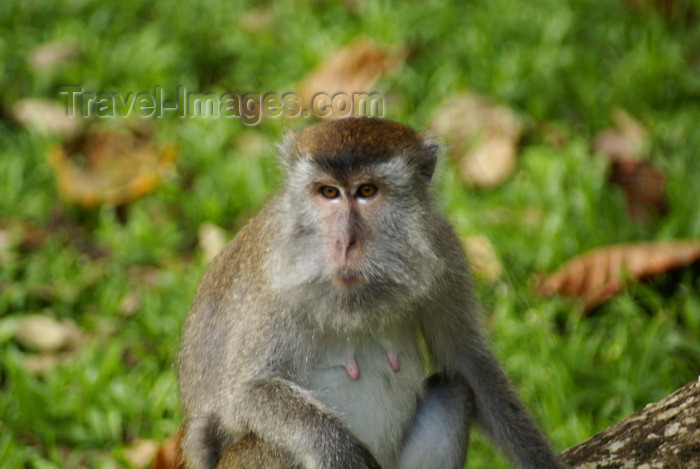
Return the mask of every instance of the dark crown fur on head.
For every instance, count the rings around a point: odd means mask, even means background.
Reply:
[[[364,167],[386,162],[399,154],[427,180],[431,178],[435,168],[439,146],[407,126],[385,119],[366,117],[351,117],[318,124],[306,128],[299,132],[288,135],[283,146],[283,164],[289,168],[302,159],[309,159],[325,172],[338,177],[359,171]]]

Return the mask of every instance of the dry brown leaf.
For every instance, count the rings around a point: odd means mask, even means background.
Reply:
[[[49,236],[49,232],[43,229],[38,228],[23,219],[10,218],[0,221],[0,266],[9,265],[17,261],[21,254],[21,251],[28,250],[33,250],[42,246]]]
[[[35,315],[27,315],[19,319],[14,335],[14,340],[24,347],[31,350],[44,353],[75,349],[82,340],[82,333],[76,324],[70,320],[59,321],[50,316],[46,315],[37,314]]]
[[[613,162],[609,178],[611,182],[620,186],[625,192],[629,216],[634,220],[644,222],[651,220],[657,214],[666,214],[668,203],[666,197],[666,179],[664,175],[647,162],[631,160]]]
[[[632,219],[641,222],[646,222],[654,218],[655,214],[664,214],[667,209],[666,186],[666,177],[649,163],[642,160],[642,155],[647,152],[648,142],[647,132],[642,125],[623,110],[614,110],[613,117],[614,128],[601,132],[596,138],[592,148],[593,153],[605,156],[611,160],[611,169],[609,180],[622,188],[626,195],[628,212]]]
[[[380,76],[392,70],[402,62],[405,55],[403,51],[390,51],[379,46],[373,41],[362,38],[356,40],[344,48],[337,51],[301,80],[297,88],[304,109],[312,109],[311,102],[318,93],[323,93],[331,97],[338,93],[343,93],[351,97],[355,93],[361,93],[370,92],[372,86]],[[326,117],[332,119],[340,116],[329,113]]]
[[[464,246],[475,273],[492,283],[496,281],[502,276],[503,268],[499,260],[493,245],[487,237],[478,233],[464,239]]]
[[[24,370],[31,375],[36,376],[43,376],[55,369],[60,365],[68,361],[65,354],[49,353],[40,353],[23,356],[22,360],[22,365]]]
[[[0,220],[0,266],[8,265],[17,260],[21,255],[23,251],[29,251],[37,249],[44,244],[51,234],[48,230],[34,226],[24,219],[18,218],[9,218]]]
[[[238,29],[242,32],[258,35],[264,34],[269,32],[274,28],[276,21],[275,13],[271,6],[262,6],[250,10],[241,14],[238,19]]]
[[[505,135],[514,140],[520,139],[522,132],[522,126],[519,120],[509,108],[501,105],[494,104],[486,98],[470,92],[461,92],[447,98],[436,110],[431,121],[431,127],[443,137],[461,137],[460,141],[477,138],[484,134]]]
[[[130,266],[128,269],[128,276],[131,286],[134,287],[159,288],[161,285],[161,270],[153,266]]]
[[[13,337],[16,342],[24,348],[33,352],[25,354],[22,359],[22,364],[25,371],[32,375],[39,376],[45,375],[59,366],[75,359],[85,338],[83,333],[74,322],[68,319],[59,321],[48,315],[37,314],[24,316],[17,319],[12,318],[7,320],[14,329]]]
[[[200,225],[198,232],[199,245],[207,262],[211,261],[224,247],[227,241],[227,235],[223,229],[212,223],[208,222],[205,222]]]
[[[469,156],[461,159],[458,164],[458,174],[462,180],[472,183],[475,187],[482,188],[496,187],[502,183],[516,168],[517,147],[509,137],[502,135],[495,135],[486,139],[470,152]]]
[[[4,327],[9,327],[13,332],[13,339],[27,351],[22,357],[22,365],[24,370],[33,376],[42,376],[50,372],[59,366],[74,361],[80,352],[80,346],[85,340],[85,335],[71,319],[59,321],[47,314],[24,315],[18,318],[8,318],[2,321]]]
[[[81,55],[80,45],[77,39],[69,38],[45,43],[38,45],[29,53],[28,60],[29,65],[36,73],[44,73],[48,70],[58,65],[77,60]]]
[[[619,160],[638,159],[640,154],[644,153],[648,145],[648,138],[647,133],[642,125],[625,111],[621,109],[614,109],[612,118],[613,122],[613,127],[600,132],[594,140],[592,151],[596,154],[601,154],[606,156],[613,160]]]
[[[161,444],[156,456],[155,462],[152,469],[185,469],[185,464],[181,454],[181,448],[182,432],[181,430],[171,436]]]
[[[117,307],[117,310],[122,317],[129,317],[134,315],[141,308],[142,304],[141,298],[138,293],[132,291],[126,294],[120,301]]]
[[[168,146],[156,151],[152,141],[148,137],[129,130],[90,132],[84,138],[78,141],[74,148],[68,149],[64,146],[54,146],[49,149],[49,161],[55,173],[60,192],[65,199],[89,209],[102,204],[117,206],[124,205],[155,190],[164,174],[173,169],[176,152],[173,146]],[[85,164],[78,164],[72,156],[83,154]]]
[[[567,262],[556,272],[543,280],[536,282],[536,290],[541,294],[547,296],[557,293],[563,296],[581,298],[585,311],[589,312],[620,291],[628,279],[640,279],[688,265],[700,259],[700,240],[680,240],[665,242],[650,242],[614,245],[595,249],[580,255]]]
[[[447,151],[456,162],[460,178],[466,183],[478,188],[490,188],[501,184],[515,170],[518,145],[522,135],[522,125],[513,112],[507,107],[494,104],[482,97],[472,93],[463,92],[452,96],[444,101],[436,110],[431,121],[431,128],[447,145]]]
[[[70,138],[78,134],[82,127],[83,123],[83,118],[69,116],[64,106],[55,101],[42,99],[28,98],[20,100],[14,104],[11,111],[12,117],[23,126],[33,129],[43,134],[56,135]]]
[[[23,249],[32,250],[40,248],[47,240],[50,237],[51,233],[45,229],[34,226],[25,221],[21,221],[21,226],[19,247]]]
[[[123,456],[130,468],[143,468],[150,467],[153,463],[160,449],[157,441],[151,440],[136,440],[130,447],[123,450]]]
[[[75,362],[81,352],[76,349],[63,352],[37,353],[24,355],[22,358],[22,365],[24,370],[31,375],[39,377],[44,376],[59,367]]]

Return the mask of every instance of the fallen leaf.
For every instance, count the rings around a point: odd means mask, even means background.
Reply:
[[[492,283],[496,281],[502,276],[503,268],[499,260],[495,250],[489,239],[485,235],[477,234],[464,239],[464,245],[473,269],[475,273],[488,281]]]
[[[152,266],[130,266],[127,271],[129,280],[132,286],[136,286],[156,289],[161,287],[161,270]]]
[[[69,38],[40,44],[30,51],[28,58],[29,66],[37,73],[44,73],[50,69],[62,64],[75,61],[80,58],[81,54],[80,44],[77,39]]]
[[[620,186],[624,191],[626,196],[628,213],[633,220],[644,222],[648,221],[658,214],[666,213],[668,203],[666,197],[666,177],[646,161],[625,160],[613,163],[609,179],[613,183]]]
[[[50,232],[45,229],[37,227],[22,219],[10,218],[0,222],[0,263],[2,263],[3,256],[13,255],[21,250],[32,250],[37,249],[43,245],[50,236]]]
[[[135,468],[145,468],[150,466],[154,461],[158,452],[160,450],[158,442],[151,440],[138,440],[129,447],[123,450],[122,454],[129,466]]]
[[[452,96],[444,101],[434,112],[430,127],[447,145],[447,152],[456,162],[460,179],[466,183],[477,188],[490,188],[500,185],[515,169],[519,142],[522,135],[522,126],[519,120],[509,108],[491,103],[487,99],[472,93],[463,92]]]
[[[162,443],[156,455],[155,463],[151,469],[185,469],[185,464],[183,459],[181,456],[181,449],[182,431],[180,430]]]
[[[63,359],[59,354],[51,353],[41,353],[24,356],[22,362],[23,369],[33,376],[41,376],[45,375],[59,366],[59,365],[67,360]]]
[[[221,228],[214,224],[209,222],[206,222],[201,224],[198,231],[199,245],[207,262],[211,261],[225,246],[228,238],[225,231]]]
[[[50,235],[49,231],[32,225],[27,222],[23,222],[22,225],[20,242],[19,246],[23,249],[32,250],[40,248],[46,241]]]
[[[648,222],[658,214],[663,214],[667,211],[666,182],[665,176],[651,164],[643,160],[642,155],[648,152],[648,134],[642,125],[623,110],[618,109],[613,112],[614,127],[601,132],[596,138],[592,147],[592,152],[606,157],[611,160],[610,182],[621,187],[626,194],[628,214],[634,220],[641,222]]]
[[[338,93],[343,93],[351,97],[356,93],[370,92],[372,86],[380,76],[394,69],[403,61],[405,53],[397,49],[390,51],[379,46],[373,41],[361,38],[335,53],[299,82],[297,89],[304,109],[313,109],[312,102],[315,96],[320,93],[332,97]],[[331,111],[326,117],[330,119],[343,117]]]
[[[69,350],[67,351],[29,354],[22,356],[22,366],[29,374],[38,377],[42,377],[57,368],[75,362],[80,353],[78,349]]]
[[[70,320],[59,321],[48,315],[28,315],[19,319],[14,335],[15,341],[25,348],[42,353],[55,352],[62,350],[75,349],[81,340],[82,334],[80,330],[74,322]]]
[[[621,109],[614,109],[612,117],[613,123],[613,127],[600,132],[595,139],[593,145],[592,150],[594,154],[601,154],[606,156],[613,160],[619,160],[638,159],[640,154],[645,153],[648,146],[648,136],[646,131],[642,125],[625,111]]]
[[[142,302],[140,296],[135,292],[129,292],[121,299],[117,307],[119,314],[123,317],[128,317],[134,315],[141,307]]]
[[[259,35],[268,33],[275,27],[276,19],[273,9],[269,6],[258,7],[241,14],[238,19],[238,29],[242,32],[255,35]]]
[[[79,133],[83,124],[83,120],[78,117],[68,115],[65,107],[57,102],[43,99],[28,98],[20,100],[14,104],[11,111],[12,117],[23,126],[31,128],[40,133],[50,135],[56,135],[68,138],[73,137]]]
[[[650,276],[688,265],[700,259],[700,240],[680,240],[665,242],[647,242],[632,244],[620,244],[594,249],[578,256],[565,263],[558,271],[544,279],[535,281],[535,288],[539,294],[546,296],[557,294],[567,297],[574,297],[582,300],[585,312],[589,312],[623,289],[626,281],[633,279],[639,280]]]
[[[501,184],[516,168],[517,147],[508,137],[501,135],[496,135],[486,139],[472,151],[468,157],[463,158],[459,161],[458,174],[463,181],[471,182],[475,187],[482,188],[495,187]]]
[[[131,130],[90,132],[73,144],[64,146],[54,146],[50,148],[48,158],[56,177],[60,193],[67,200],[78,204],[86,208],[93,208],[100,205],[120,206],[142,197],[155,190],[163,176],[174,168],[175,150],[171,145],[156,151],[150,138]],[[76,160],[82,154],[85,164],[78,164]]]

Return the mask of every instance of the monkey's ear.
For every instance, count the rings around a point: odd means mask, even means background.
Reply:
[[[436,168],[439,155],[443,152],[444,148],[436,135],[431,132],[427,131],[420,134],[423,145],[422,149],[423,153],[421,160],[420,173],[427,181],[431,180]]]
[[[289,171],[293,164],[298,158],[296,144],[300,132],[291,130],[287,130],[284,135],[281,142],[277,144],[278,154],[278,161],[285,171]]]

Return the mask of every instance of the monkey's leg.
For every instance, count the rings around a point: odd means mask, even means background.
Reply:
[[[254,435],[250,434],[228,447],[222,458],[217,465],[217,469],[300,469],[301,466],[295,463],[293,455],[289,452],[272,444],[262,440]]]
[[[425,397],[419,404],[412,427],[404,443],[399,462],[399,469],[422,469],[437,468],[459,469],[463,468],[466,458],[469,430],[474,412],[474,398],[471,390],[464,380],[460,378],[451,379],[442,374],[435,374],[426,379]]]

